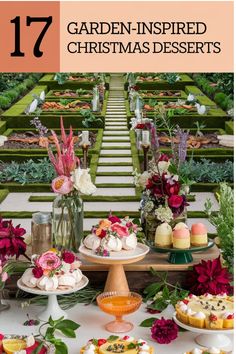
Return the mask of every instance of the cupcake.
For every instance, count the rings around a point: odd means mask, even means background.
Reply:
[[[173,231],[173,247],[179,249],[186,249],[190,248],[190,234],[189,230],[185,228],[180,228],[182,229],[177,229]]]
[[[208,242],[207,229],[205,225],[201,223],[195,223],[197,224],[193,224],[191,228],[191,245],[196,246],[204,246],[208,244]]]
[[[155,245],[159,247],[162,247],[167,248],[172,247],[172,229],[170,225],[167,223],[165,222],[163,223],[157,227],[155,235]]]
[[[205,323],[206,317],[204,313],[200,311],[198,312],[196,312],[196,313],[189,316],[189,324],[193,326],[194,327],[200,328],[204,328],[205,327]]]

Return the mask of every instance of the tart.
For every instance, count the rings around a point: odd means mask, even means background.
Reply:
[[[120,353],[135,354],[154,354],[154,350],[146,341],[142,339],[136,340],[132,337],[128,336],[121,337],[115,336],[111,336],[106,339],[95,339],[89,340],[87,344],[80,349],[80,354],[116,354]]]
[[[191,228],[191,245],[196,247],[205,246],[208,244],[208,240],[207,229],[205,225],[201,223],[195,223],[197,224],[193,224]]]
[[[183,353],[184,354],[226,354],[225,352],[220,349],[213,347],[209,348],[205,348],[203,349],[197,348],[195,348],[190,351]]]
[[[199,328],[205,328],[214,330],[223,329],[230,329],[234,328],[234,305],[233,298],[225,294],[213,295],[209,294],[205,294],[200,296],[190,295],[183,300],[179,301],[176,305],[176,314],[178,319],[182,322],[191,326]]]

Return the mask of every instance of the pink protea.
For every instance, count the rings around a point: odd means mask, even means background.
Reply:
[[[62,175],[61,175],[53,179],[53,180],[51,185],[54,192],[63,195],[68,194],[72,191],[73,187],[73,184],[70,178],[66,176]]]

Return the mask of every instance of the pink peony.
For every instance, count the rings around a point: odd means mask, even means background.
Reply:
[[[127,226],[119,224],[120,223],[115,223],[111,225],[111,228],[112,232],[118,233],[116,234],[120,237],[129,236],[129,231],[127,227]]]
[[[51,271],[56,269],[60,267],[61,266],[61,262],[60,258],[53,252],[49,251],[45,253],[44,253],[37,259],[36,263],[37,267],[41,267],[43,271],[44,270]]]
[[[157,319],[153,324],[151,328],[151,337],[160,344],[169,344],[171,341],[176,339],[178,335],[178,327],[176,323],[172,320],[169,319],[167,320],[162,317],[161,319]]]
[[[55,178],[52,182],[52,188],[55,193],[58,193],[63,195],[67,194],[71,192],[73,188],[73,184],[70,178],[66,176],[61,175],[61,176]]]
[[[42,268],[38,267],[36,267],[32,269],[32,272],[35,278],[39,279],[40,278],[43,276],[43,272]]]
[[[68,251],[64,250],[66,251],[63,251],[62,256],[62,258],[65,263],[72,264],[75,260],[75,256],[72,252]]]

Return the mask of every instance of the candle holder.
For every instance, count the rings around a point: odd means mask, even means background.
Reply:
[[[144,157],[144,171],[147,171],[148,169],[148,152],[150,148],[150,144],[143,144],[140,146],[142,146]]]
[[[90,144],[89,142],[85,143],[81,143],[83,154],[83,168],[86,169],[88,168],[88,151]]]

